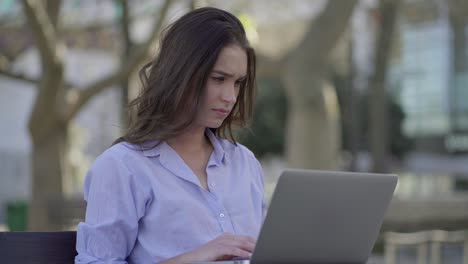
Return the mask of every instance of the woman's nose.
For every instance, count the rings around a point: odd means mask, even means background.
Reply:
[[[235,84],[230,84],[225,87],[225,88],[222,95],[222,100],[229,103],[235,103],[237,96],[237,90],[235,86]]]

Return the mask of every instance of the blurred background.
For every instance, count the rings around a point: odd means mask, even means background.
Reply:
[[[375,262],[383,261],[384,252],[388,262],[414,263],[418,261],[441,259],[441,263],[468,263],[468,240],[466,230],[468,224],[468,0],[232,0],[165,0],[42,0],[32,1],[0,0],[0,230],[73,230],[84,217],[83,180],[91,162],[120,135],[126,123],[126,103],[137,95],[140,87],[136,72],[141,65],[150,60],[157,50],[159,32],[172,21],[195,7],[212,6],[228,10],[240,18],[258,55],[258,93],[251,130],[239,131],[240,142],[248,146],[261,161],[266,177],[266,199],[269,200],[279,175],[285,167],[316,169],[394,173],[399,174],[399,183],[374,250]]]

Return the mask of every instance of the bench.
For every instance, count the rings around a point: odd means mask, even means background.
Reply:
[[[50,264],[55,264],[74,263],[74,259],[77,254],[76,249],[76,231],[58,231],[56,232],[0,232],[0,254],[2,263],[29,264],[41,264],[45,263]]]

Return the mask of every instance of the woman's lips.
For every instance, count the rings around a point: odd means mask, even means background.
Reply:
[[[230,112],[229,110],[225,109],[212,109],[217,115],[222,116],[227,116]]]

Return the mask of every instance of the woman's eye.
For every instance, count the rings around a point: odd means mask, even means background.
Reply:
[[[237,80],[235,83],[236,86],[240,86],[245,83],[246,80],[244,79],[240,79],[242,80]]]
[[[212,79],[219,82],[222,82],[226,79],[223,77],[212,77]]]

